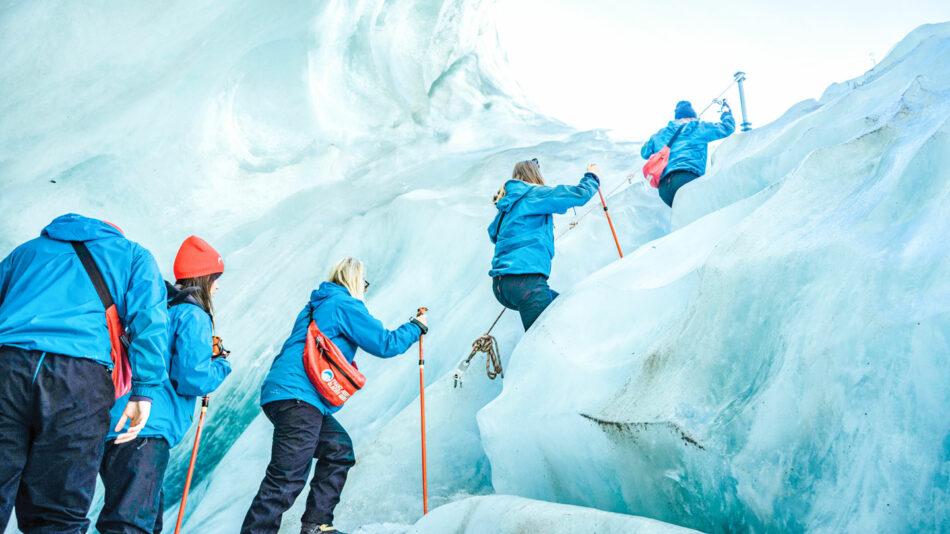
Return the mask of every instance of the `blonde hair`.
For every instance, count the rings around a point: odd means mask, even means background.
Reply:
[[[526,160],[517,162],[513,170],[511,179],[521,181],[529,184],[540,185],[546,185],[538,166],[534,161]],[[494,195],[493,200],[495,204],[504,197],[506,192],[504,183]]]
[[[337,284],[346,288],[353,297],[358,299],[362,299],[364,295],[364,288],[366,273],[364,264],[360,261],[351,257],[347,257],[338,261],[330,271],[328,275],[328,281]]]

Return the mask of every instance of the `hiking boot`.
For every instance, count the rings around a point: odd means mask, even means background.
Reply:
[[[330,524],[302,523],[301,526],[301,534],[318,534],[322,533],[347,534],[338,530]]]

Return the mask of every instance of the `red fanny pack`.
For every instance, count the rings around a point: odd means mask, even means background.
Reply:
[[[348,362],[337,346],[326,336],[321,331],[312,317],[314,309],[310,308],[310,316],[311,320],[308,327],[303,354],[303,364],[309,379],[322,398],[330,405],[336,407],[342,406],[348,399],[365,385],[366,379],[364,375],[360,373],[355,364]]]
[[[132,373],[127,351],[129,343],[127,334],[120,320],[112,297],[98,267],[84,243],[80,241],[72,241],[71,244],[79,257],[104,307],[111,348],[111,360],[113,364],[112,376],[115,392],[115,398],[120,398],[131,390]]]
[[[669,142],[659,152],[652,154],[642,169],[645,178],[649,180],[650,185],[655,188],[659,188],[659,183],[667,166],[670,153],[670,147],[680,134],[687,124],[683,124],[676,132]]]

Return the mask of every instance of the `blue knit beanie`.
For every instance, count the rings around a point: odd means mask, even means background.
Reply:
[[[689,118],[695,118],[698,116],[689,101],[681,101],[676,104],[674,119]]]

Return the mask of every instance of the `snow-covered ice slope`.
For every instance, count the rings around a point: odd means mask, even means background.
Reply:
[[[487,279],[491,250],[485,230],[495,211],[489,200],[519,160],[538,156],[549,183],[576,183],[591,160],[602,165],[605,187],[614,188],[641,164],[636,144],[615,141],[599,132],[581,133],[526,108],[489,23],[491,3],[451,0],[352,0],[223,3],[201,0],[160,5],[20,2],[0,9],[0,257],[38,233],[54,216],[72,211],[113,221],[154,253],[167,278],[178,244],[191,233],[203,236],[223,253],[227,267],[216,302],[216,325],[232,352],[234,372],[212,398],[184,532],[235,532],[262,477],[270,448],[271,427],[258,407],[259,386],[299,310],[334,260],[350,254],[366,261],[372,286],[367,306],[390,326],[405,320],[420,304],[431,307],[427,356],[430,498],[433,505],[491,491],[490,467],[481,446],[474,414],[500,391],[500,381],[487,381],[476,360],[461,390],[451,389],[451,371],[499,312]],[[370,383],[338,416],[354,438],[359,463],[351,472],[337,516],[345,528],[376,522],[411,524],[421,515],[418,420],[418,371],[414,354],[383,362],[363,354],[357,358]],[[616,257],[606,222],[598,209],[562,239],[551,283],[564,289]],[[627,250],[667,233],[669,225],[665,209],[641,182],[612,197],[614,220]],[[167,525],[174,521],[193,434],[174,450],[166,483]],[[505,359],[521,334],[517,315],[508,313],[496,329]],[[284,531],[293,532],[300,509],[287,514]],[[559,234],[576,215],[555,218]]]
[[[462,389],[452,389],[452,370],[498,313],[487,275],[491,252],[485,229],[494,212],[489,198],[519,160],[537,156],[549,183],[575,183],[591,160],[603,168],[604,190],[611,190],[642,165],[637,145],[570,128],[533,112],[524,103],[489,22],[490,2],[454,0],[342,0],[226,3],[196,0],[146,5],[61,2],[11,2],[0,17],[0,257],[64,211],[108,218],[154,252],[167,277],[179,242],[192,233],[205,237],[224,254],[227,268],[216,303],[216,323],[232,354],[235,371],[212,399],[184,532],[234,533],[259,483],[269,454],[271,427],[258,408],[259,385],[310,291],[339,256],[354,255],[366,261],[373,284],[366,303],[386,324],[396,325],[422,304],[432,308],[426,356],[430,507],[496,491],[642,515],[709,530],[947,530],[947,340],[950,285],[942,240],[948,230],[948,26],[922,27],[867,76],[831,88],[821,101],[800,103],[775,124],[726,140],[714,154],[708,175],[679,192],[671,236],[668,210],[641,179],[608,200],[627,259],[619,262],[600,208],[568,232],[568,224],[585,210],[554,218],[560,238],[550,283],[563,294],[523,342],[517,314],[507,313],[495,329],[507,368],[503,394],[501,381],[488,381],[476,359]],[[377,532],[405,530],[421,516],[418,421],[418,372],[414,353],[385,362],[360,354],[357,360],[370,381],[338,417],[355,439],[357,458],[336,514],[341,528]],[[191,436],[175,449],[166,484],[167,524],[174,522]],[[281,531],[297,528],[305,491]]]
[[[830,87],[819,101],[801,103],[773,124],[725,141],[715,155],[716,168],[678,193],[673,219],[676,230],[588,277],[555,302],[512,353],[503,392],[477,416],[497,492],[637,514],[711,532],[944,532],[950,529],[950,253],[950,24],[922,26],[897,46],[886,59],[862,77]]]
[[[556,534],[575,534],[579,532],[630,534],[696,534],[696,531],[671,525],[654,520],[567,505],[536,501],[510,495],[495,495],[491,496],[474,497],[444,506],[432,511],[408,530],[405,534],[442,534],[446,533],[469,534],[512,534],[533,533]]]

